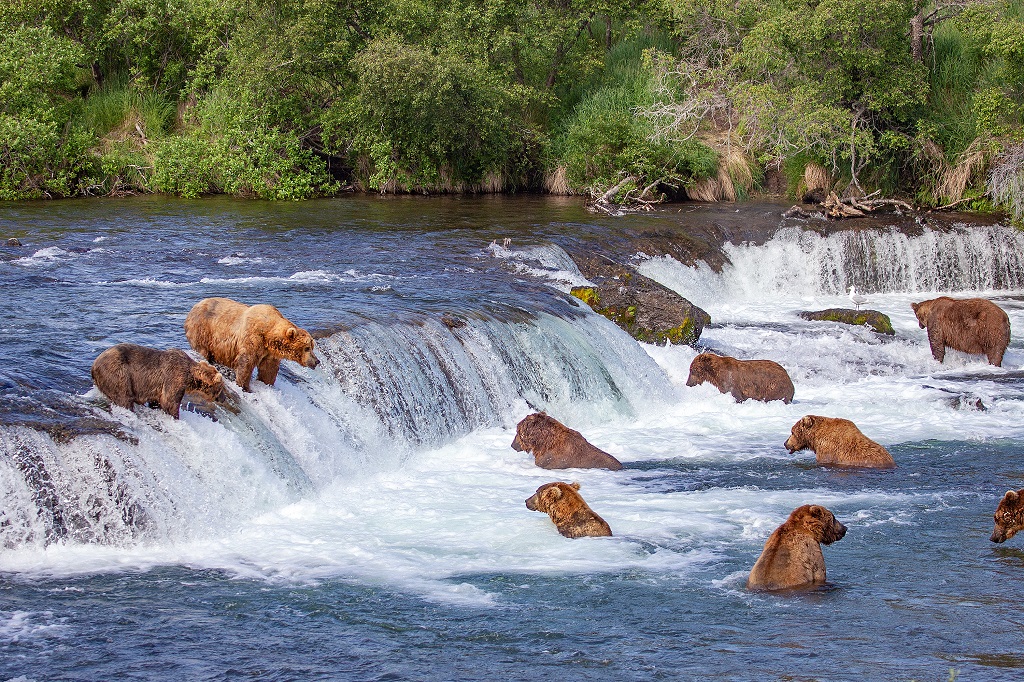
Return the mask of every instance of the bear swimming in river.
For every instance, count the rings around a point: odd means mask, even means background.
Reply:
[[[792,402],[794,394],[794,386],[786,370],[776,362],[768,360],[741,360],[727,356],[706,352],[696,356],[690,366],[687,386],[694,386],[706,382],[712,383],[721,393],[730,393],[737,402],[753,399],[766,402],[780,400],[786,403]]]
[[[214,367],[205,362],[197,362],[180,349],[159,350],[133,344],[122,343],[114,346],[102,352],[93,363],[90,374],[97,388],[115,404],[130,410],[137,404],[157,403],[168,414],[178,420],[181,400],[186,392],[197,392],[212,401],[219,399],[224,389],[223,377]]]
[[[320,363],[313,353],[314,340],[306,330],[297,327],[289,321],[272,305],[262,304],[250,306],[225,298],[208,298],[199,302],[191,309],[184,323],[185,334],[192,347],[209,361],[230,367],[235,371],[237,384],[245,391],[249,391],[253,368],[257,369],[257,378],[268,386],[275,383],[282,358],[291,360],[309,368],[315,368]]]
[[[1007,314],[990,300],[978,298],[966,299],[954,299],[944,296],[933,299],[911,304],[921,328],[926,329],[932,354],[937,361],[943,362],[946,346],[965,353],[986,355],[989,363],[995,366],[1001,366],[1003,356],[1010,340],[1010,324]]]
[[[990,539],[993,543],[1001,543],[1011,538],[1019,531],[1024,528],[1024,488],[1017,491],[1007,491],[1000,501],[994,514],[994,529]]]
[[[569,538],[611,536],[612,532],[608,524],[590,508],[577,491],[580,487],[579,483],[567,484],[563,482],[555,482],[541,485],[534,494],[526,500],[527,509],[547,513],[556,526],[560,534]]]
[[[803,505],[792,512],[786,521],[775,530],[768,539],[748,578],[747,588],[754,590],[779,590],[820,585],[826,583],[826,568],[820,544],[830,544],[843,538],[847,530],[826,507],[815,505]]]
[[[589,443],[578,431],[569,428],[544,413],[536,413],[528,416],[519,422],[516,435],[510,447],[518,451],[529,451],[534,455],[536,466],[548,469],[583,468],[603,468],[611,470],[619,470],[623,467],[616,458]]]
[[[846,419],[806,415],[792,427],[790,436],[784,443],[790,453],[809,448],[815,452],[818,464],[842,467],[891,468],[896,466],[891,454],[882,446],[864,435],[853,422]]]

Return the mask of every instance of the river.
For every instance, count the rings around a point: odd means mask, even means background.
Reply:
[[[290,204],[220,199],[189,201],[151,198],[0,205],[0,237],[19,237],[24,247],[0,247],[0,680],[334,680],[689,679],[948,680],[1019,680],[1024,670],[1024,544],[991,544],[992,514],[1001,493],[1024,485],[1024,235],[985,216],[898,229],[882,220],[838,230],[816,221],[783,220],[777,205],[675,206],[646,215],[605,218],[586,213],[576,199],[358,197]],[[271,304],[318,336],[318,369],[286,363],[274,388],[255,381],[235,412],[218,408],[216,421],[185,409],[179,422],[152,408],[111,411],[89,381],[89,366],[100,351],[117,342],[188,348],[181,325],[192,304],[210,295]],[[771,358],[787,368],[797,389],[794,403],[736,403],[710,386],[684,386],[695,347],[642,345],[567,294],[584,279],[567,253],[597,245],[703,307],[712,317],[699,346],[743,358]],[[768,535],[796,506],[825,504],[849,529],[844,540],[824,548],[829,585],[788,596],[747,592],[744,582]],[[942,365],[933,360],[909,303],[942,294],[986,296],[1008,311],[1013,333],[1002,369],[953,351]],[[783,446],[791,426],[806,413],[848,418],[891,451],[899,467],[890,471],[844,471],[817,467],[808,451],[790,455]],[[546,471],[510,447],[517,421],[542,408],[624,462],[624,470]],[[523,502],[540,484],[577,480],[588,503],[609,522],[615,537],[568,540]],[[798,311],[850,306],[844,292],[853,283],[892,321],[896,335],[798,318]],[[633,251],[639,233],[706,239],[710,225],[723,241],[716,267]]]

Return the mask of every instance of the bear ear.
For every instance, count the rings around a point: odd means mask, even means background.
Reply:
[[[577,482],[572,482],[570,485],[571,488],[578,491],[580,488],[580,484]]]
[[[289,339],[293,339],[296,335],[297,331],[295,327],[291,327],[287,330],[286,334]]]
[[[808,428],[813,426],[815,420],[812,415],[807,415],[802,418],[799,422],[801,426]]]
[[[821,518],[824,514],[824,509],[817,505],[811,505],[808,511],[811,515],[817,518]]]
[[[1004,495],[1004,499],[1010,502],[1013,502],[1017,500],[1019,496],[1016,491],[1010,490]]]
[[[911,303],[912,309],[916,312],[921,304],[919,303]]]
[[[549,489],[551,495],[554,500],[557,500],[561,498],[563,493],[561,489],[558,485],[554,485]]]

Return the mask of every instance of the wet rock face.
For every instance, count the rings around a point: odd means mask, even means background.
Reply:
[[[802,319],[813,321],[830,321],[853,325],[868,326],[878,333],[889,335],[895,335],[889,316],[874,310],[861,310],[834,308],[818,311],[806,311],[798,313]]]
[[[591,257],[576,257],[576,262],[582,274],[596,286],[572,288],[571,293],[588,304],[595,311],[611,320],[639,341],[650,343],[692,344],[698,340],[704,327],[710,323],[710,315],[670,289],[626,267]]]

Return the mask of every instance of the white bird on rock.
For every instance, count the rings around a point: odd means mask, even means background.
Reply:
[[[849,286],[849,298],[855,305],[857,310],[860,310],[861,305],[868,302],[868,298],[866,296],[857,293],[854,285]]]

